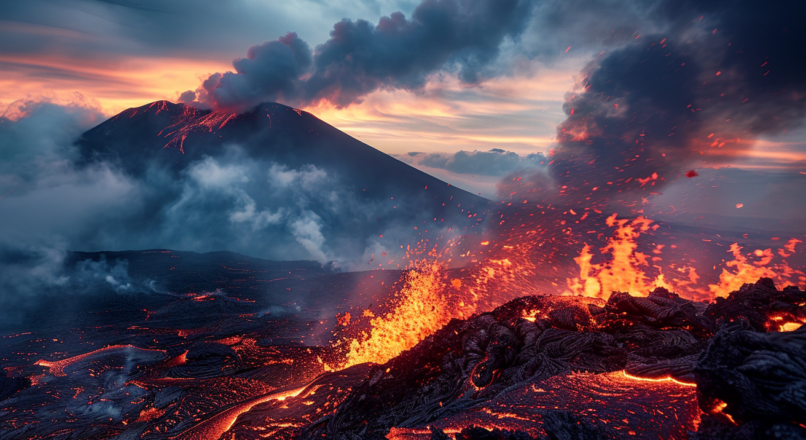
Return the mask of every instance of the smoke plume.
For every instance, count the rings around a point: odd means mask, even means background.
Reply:
[[[232,64],[236,72],[216,73],[207,78],[198,90],[200,102],[219,108],[242,111],[264,101],[281,101],[287,104],[299,106],[324,100],[340,107],[361,101],[362,97],[382,87],[415,91],[424,87],[429,75],[445,70],[457,72],[461,82],[475,84],[483,80],[499,54],[502,42],[520,37],[528,22],[533,3],[525,0],[424,0],[414,11],[411,18],[407,18],[400,11],[384,17],[375,26],[364,20],[343,20],[335,24],[329,40],[311,51],[309,45],[292,32],[276,40],[250,47],[245,58],[236,59]]]
[[[790,4],[792,10],[750,1],[713,1],[709,2],[665,2],[656,6],[655,20],[665,24],[663,33],[636,36],[632,43],[591,63],[584,72],[576,90],[569,92],[564,108],[568,117],[557,129],[558,145],[553,155],[552,173],[562,193],[585,196],[594,201],[607,199],[632,203],[639,198],[658,193],[666,183],[683,176],[690,167],[715,166],[728,162],[749,149],[758,135],[779,133],[801,123],[806,112],[806,65],[796,55],[806,42],[806,30],[795,20],[806,12],[806,6]]]

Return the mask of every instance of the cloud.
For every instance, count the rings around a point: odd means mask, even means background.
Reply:
[[[293,99],[299,87],[299,77],[312,63],[310,47],[294,33],[288,33],[277,40],[250,47],[245,58],[236,59],[233,63],[234,71],[210,76],[198,91],[202,102],[209,104],[216,108],[232,108],[238,110],[244,110],[265,101],[273,101]]]
[[[600,200],[618,200],[629,203],[657,192],[688,168],[699,164],[709,166],[724,164],[751,147],[758,136],[800,126],[806,113],[806,86],[802,80],[806,72],[804,64],[791,56],[806,39],[805,30],[791,18],[804,12],[802,4],[786,12],[783,8],[761,6],[751,1],[729,2],[716,1],[705,3],[661,2],[654,10],[652,18],[663,24],[664,33],[638,36],[631,43],[591,63],[583,73],[577,89],[569,93],[564,108],[568,117],[557,129],[558,146],[552,172],[558,183],[569,188],[567,192]]]
[[[37,318],[31,311],[44,307],[52,307],[53,303],[63,304],[62,312],[70,308],[73,302],[100,295],[121,294],[152,293],[154,288],[153,281],[145,279],[135,281],[128,275],[128,263],[124,261],[108,262],[103,256],[98,260],[83,260],[75,261],[68,252],[58,248],[11,243],[2,240],[0,247],[0,326],[5,328],[20,324],[27,319]]]
[[[325,100],[341,108],[360,101],[368,94],[383,88],[417,91],[423,89],[430,75],[440,72],[455,72],[465,84],[477,84],[487,77],[491,65],[498,57],[504,40],[518,38],[525,28],[530,16],[532,2],[521,0],[425,0],[415,8],[409,20],[401,11],[381,18],[376,25],[361,19],[355,21],[344,19],[334,25],[330,39],[311,52],[309,46],[294,33],[289,33],[277,40],[250,47],[245,58],[236,59],[233,63],[236,72],[216,73],[207,78],[198,90],[200,101],[216,107],[243,111],[261,102],[279,100],[286,103],[300,106]]]
[[[465,174],[502,177],[516,171],[542,167],[548,162],[542,153],[534,153],[522,156],[516,153],[499,149],[492,149],[488,151],[459,151],[455,153],[422,153],[416,152],[395,156],[401,160],[412,165],[440,169],[444,169],[457,174]]]

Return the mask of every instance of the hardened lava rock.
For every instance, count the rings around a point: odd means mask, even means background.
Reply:
[[[715,302],[708,307],[704,314],[709,319],[715,321],[717,325],[743,319],[748,321],[753,330],[760,332],[776,330],[781,326],[788,323],[801,323],[806,322],[806,309],[803,305],[806,301],[806,293],[793,286],[787,287],[780,292],[770,278],[763,278],[754,284],[745,284],[737,291],[733,292],[726,298],[717,298]]]
[[[737,321],[718,332],[700,359],[694,371],[698,388],[698,398],[702,411],[713,415],[713,420],[702,426],[699,438],[806,438],[806,352],[806,326],[792,332],[778,333],[762,333],[751,330],[748,321]],[[720,413],[731,416],[720,418]],[[776,437],[776,432],[785,436]]]
[[[586,421],[566,411],[551,411],[542,416],[543,425],[546,435],[542,435],[536,438],[525,432],[519,431],[499,429],[495,428],[490,430],[474,426],[466,428],[455,434],[455,440],[581,440],[607,440],[615,437],[616,433],[605,428],[597,427]],[[450,440],[451,438],[438,428],[430,427],[432,433],[431,440]]]
[[[778,291],[770,280],[763,279],[711,305],[689,301],[663,289],[656,289],[647,297],[634,297],[625,293],[614,293],[607,302],[595,299],[540,296],[520,297],[494,310],[463,321],[455,319],[438,332],[387,363],[373,367],[364,381],[356,385],[337,410],[305,431],[302,438],[351,439],[383,439],[392,427],[411,430],[472,411],[528,383],[537,384],[554,376],[575,373],[608,373],[620,371],[643,378],[669,379],[698,383],[701,407],[706,413],[702,429],[713,429],[714,438],[752,438],[721,436],[716,431],[782,435],[804,429],[792,421],[803,420],[806,413],[806,355],[804,351],[805,330],[778,334],[780,322],[803,322],[805,295],[795,287]],[[542,430],[551,438],[614,438],[572,416],[546,410],[539,413]],[[457,437],[472,439],[519,439],[522,433],[473,428],[463,430]],[[727,402],[722,414],[712,415],[720,402]],[[441,438],[439,430],[433,430],[433,438]],[[589,434],[578,430],[592,428]]]

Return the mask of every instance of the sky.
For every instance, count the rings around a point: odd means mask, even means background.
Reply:
[[[81,1],[50,2],[37,0],[29,2],[4,2],[0,9],[0,108],[5,108],[16,100],[48,98],[64,102],[75,101],[76,93],[96,104],[104,115],[111,116],[125,109],[161,99],[177,101],[181,93],[198,88],[201,79],[215,72],[231,71],[233,59],[244,56],[249,47],[294,31],[313,47],[326,41],[335,23],[343,19],[363,19],[373,23],[397,10],[410,17],[418,1],[388,1],[334,2],[298,0],[283,2],[235,1],[231,2]],[[336,108],[328,102],[300,105],[368,144],[394,155],[414,151],[441,152],[503,149],[524,154],[547,150],[557,125],[565,116],[562,110],[563,95],[572,87],[575,74],[589,61],[591,49],[581,47],[564,52],[569,45],[578,43],[578,38],[570,35],[544,44],[552,56],[543,61],[516,53],[514,47],[502,48],[514,54],[498,58],[497,63],[518,64],[505,76],[469,86],[458,81],[455,74],[435,72],[422,90],[378,90],[346,108]],[[525,45],[532,36],[526,34],[518,44]]]
[[[245,137],[170,162],[160,144],[132,163],[121,163],[103,152],[132,151],[127,145],[145,135],[120,120],[133,134],[103,139],[89,154],[78,142],[82,134],[127,109],[166,100],[199,109],[212,110],[219,120],[273,101],[307,111],[361,141],[450,184],[500,204],[530,202],[591,209],[667,221],[803,237],[806,212],[806,64],[800,55],[806,44],[806,3],[747,0],[352,0],[215,0],[31,0],[0,3],[0,293],[0,308],[47,289],[59,291],[89,277],[126,291],[125,267],[111,262],[78,275],[64,271],[69,251],[104,251],[161,248],[200,252],[228,250],[262,258],[315,260],[345,271],[398,265],[401,254],[427,232],[465,234],[420,208],[428,186],[415,188],[409,201],[384,193],[369,201],[355,182],[355,168],[304,155],[305,146],[284,159],[266,156],[264,137]],[[483,220],[459,203],[448,207],[473,227]]]
[[[760,6],[750,1],[543,0],[282,1],[35,0],[0,3],[0,107],[5,125],[0,138],[18,145],[3,152],[5,175],[0,176],[0,197],[17,197],[16,182],[27,180],[21,169],[44,178],[46,171],[75,158],[66,146],[82,132],[125,109],[164,99],[225,112],[246,110],[261,102],[275,101],[306,110],[360,140],[445,181],[493,200],[507,197],[510,181],[539,185],[546,175],[557,185],[600,189],[594,195],[614,196],[610,186],[629,199],[652,187],[656,215],[687,205],[686,212],[761,217],[805,218],[806,208],[796,201],[806,182],[805,70],[803,61],[793,55],[804,40],[802,26],[791,22],[803,6]],[[127,180],[96,170],[113,181],[104,187],[117,188]],[[90,181],[89,176],[69,174],[68,182]],[[696,169],[699,178],[685,177]]]

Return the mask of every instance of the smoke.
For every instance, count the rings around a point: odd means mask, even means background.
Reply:
[[[796,55],[806,40],[806,32],[795,19],[806,12],[805,5],[789,3],[790,9],[748,1],[714,1],[710,2],[665,2],[656,6],[653,18],[663,25],[663,33],[637,36],[632,43],[593,62],[586,68],[576,90],[568,93],[564,109],[568,117],[557,129],[558,146],[553,153],[552,173],[559,187],[566,188],[564,194],[596,200],[620,201],[628,204],[657,193],[668,183],[683,176],[688,169],[699,166],[717,166],[735,160],[751,148],[758,135],[779,133],[801,123],[806,112],[806,65]]]
[[[151,293],[155,291],[154,283],[149,279],[134,280],[128,275],[128,261],[116,261],[109,263],[103,255],[100,260],[81,260],[74,262],[67,251],[58,248],[17,244],[17,246],[3,241],[0,246],[0,316],[1,327],[7,327],[17,325],[32,317],[32,311],[45,307],[53,308],[54,304],[61,304],[61,313],[66,314],[77,298],[101,295]]]
[[[329,40],[319,46],[312,52],[309,45],[292,32],[276,40],[250,47],[245,58],[236,59],[232,64],[236,72],[216,73],[208,77],[197,91],[199,101],[215,107],[244,111],[263,101],[278,101],[299,106],[324,100],[341,107],[360,101],[366,95],[383,87],[416,91],[422,89],[430,75],[443,71],[456,72],[461,81],[467,84],[477,84],[494,72],[493,64],[500,52],[500,47],[505,40],[518,38],[527,25],[533,3],[525,0],[425,0],[416,7],[409,20],[400,11],[384,17],[375,26],[364,20],[343,20],[335,24]]]
[[[395,198],[371,196],[345,181],[345,172],[337,167],[325,168],[306,163],[292,152],[286,163],[260,156],[264,144],[258,141],[225,145],[173,169],[159,156],[148,157],[142,170],[134,171],[118,160],[85,161],[74,141],[101,117],[96,108],[81,102],[62,104],[46,101],[17,103],[0,122],[0,139],[5,147],[0,154],[0,262],[0,318],[7,323],[18,322],[63,289],[79,295],[148,293],[161,290],[147,280],[131,280],[126,261],[72,261],[70,251],[105,251],[164,248],[202,252],[225,250],[275,260],[314,260],[347,270],[377,268],[383,254],[383,264],[400,263],[405,245],[414,244],[426,228],[436,235],[452,227],[422,208],[429,203],[428,194],[408,196],[391,187],[384,190]],[[434,222],[421,230],[414,229],[424,218]]]

